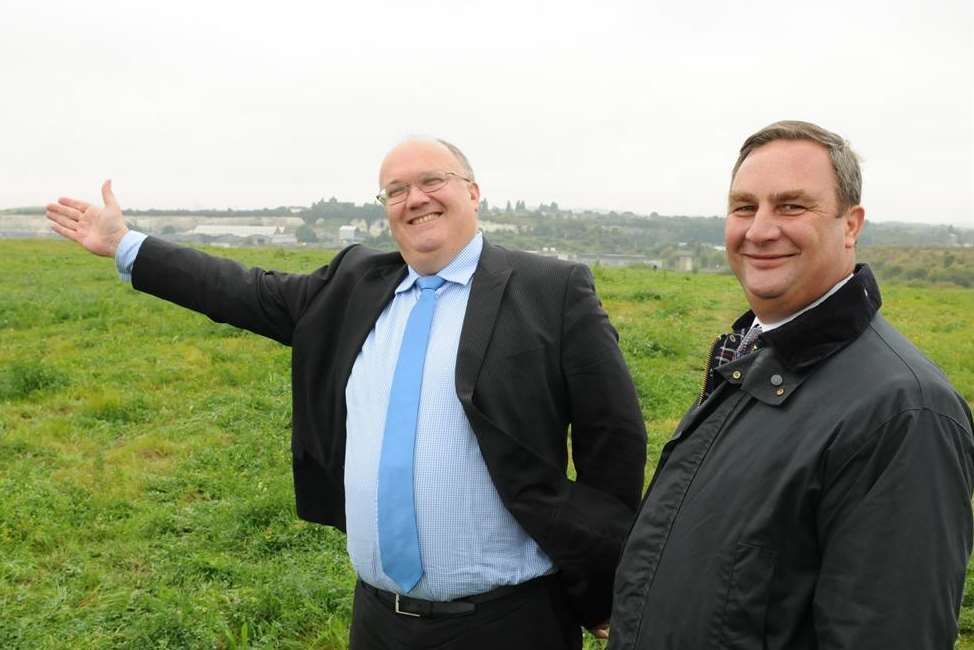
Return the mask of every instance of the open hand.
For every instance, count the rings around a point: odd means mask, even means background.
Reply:
[[[62,197],[56,203],[48,204],[46,214],[52,229],[61,236],[75,241],[91,252],[103,256],[114,256],[120,240],[128,231],[119,205],[113,194],[110,180],[106,180],[102,186],[103,207],[99,207],[80,200]]]

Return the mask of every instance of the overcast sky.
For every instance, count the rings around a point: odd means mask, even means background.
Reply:
[[[869,219],[974,225],[974,4],[971,0],[775,2],[582,2],[381,0],[255,3],[219,0],[86,1],[0,0],[0,207],[40,205],[63,195],[95,199],[102,179],[111,177],[123,208],[238,208],[301,205],[332,196],[361,204],[376,193],[378,165],[386,151],[408,135],[433,135],[453,141],[468,154],[488,201],[558,202],[562,207],[696,215],[723,214],[730,169],[743,138],[778,118],[812,120],[847,137],[864,158],[864,201]]]

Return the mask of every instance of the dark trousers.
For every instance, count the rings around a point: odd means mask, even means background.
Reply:
[[[555,577],[551,576],[514,593],[478,605],[473,613],[451,617],[416,618],[396,613],[359,582],[356,586],[350,635],[350,650],[580,650],[582,646],[580,627],[572,621],[565,599]]]

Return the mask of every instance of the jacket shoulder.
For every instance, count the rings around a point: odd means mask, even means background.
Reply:
[[[353,271],[366,272],[371,269],[389,266],[401,266],[405,264],[399,252],[385,252],[369,248],[360,244],[354,244],[341,250],[328,266],[340,268],[344,271]]]
[[[552,277],[566,277],[570,275],[577,269],[590,274],[588,267],[582,264],[553,257],[522,251],[512,250],[499,246],[492,246],[495,253],[503,256],[512,269],[531,276]]]
[[[962,421],[970,418],[966,403],[950,383],[943,371],[878,313],[863,338],[869,349],[868,356],[863,359],[870,375],[871,392],[886,396],[901,409],[921,408]]]
[[[966,401],[958,394],[941,371],[912,343],[877,313],[862,334],[848,346],[829,359],[814,374],[805,390],[815,387],[807,396],[806,406],[811,409],[809,418],[824,435],[832,465],[839,467],[850,459],[869,453],[880,445],[892,445],[910,430],[914,433],[940,431],[964,432],[963,437],[969,439],[972,435],[971,413]],[[918,430],[913,426],[924,422]]]

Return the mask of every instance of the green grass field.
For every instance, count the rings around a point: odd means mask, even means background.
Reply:
[[[289,455],[290,399],[288,349],[138,293],[118,281],[111,261],[90,256],[68,242],[0,241],[5,272],[0,284],[0,648],[345,648],[353,580],[341,533],[299,521],[294,514]],[[745,306],[733,277],[600,268],[595,271],[598,286],[634,375],[650,435],[650,476],[662,444],[701,384],[705,347]],[[942,367],[968,402],[974,401],[974,289],[891,286],[884,287],[885,315]],[[218,251],[248,264],[291,271],[309,271],[325,262],[321,253],[264,249]],[[959,648],[974,648],[974,575],[969,570]]]

